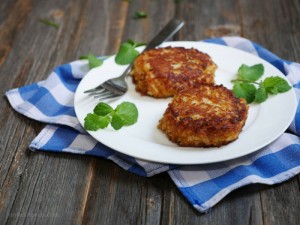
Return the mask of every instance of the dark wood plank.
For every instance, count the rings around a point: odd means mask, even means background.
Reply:
[[[129,39],[134,39],[137,41],[146,43],[152,39],[168,22],[170,20],[175,16],[175,5],[173,0],[165,0],[162,8],[160,1],[133,1],[129,4],[128,13],[126,24],[123,36],[122,35],[122,40],[125,41]],[[147,14],[147,18],[141,19],[134,19],[135,11],[143,11]]]
[[[297,179],[298,178],[294,178],[284,183],[278,185],[274,185],[274,187],[270,188],[263,192],[261,192],[261,197],[263,213],[264,223],[267,224],[272,224],[276,225],[285,224],[298,224],[300,220],[300,206],[299,183]]]
[[[1,184],[0,197],[0,213],[1,223],[14,224],[81,224],[86,206],[86,201],[94,168],[94,158],[75,155],[47,153],[43,154],[33,153],[27,150],[27,146],[41,128],[41,124],[29,120],[13,112],[6,100],[1,98],[1,118],[4,122],[0,128],[3,135],[1,141],[1,157],[0,180]],[[1,77],[1,89],[5,90],[45,79],[54,66],[64,63],[70,58],[75,59],[81,54],[92,52],[96,54],[104,54],[108,38],[102,35],[104,33],[114,37],[113,33],[122,31],[122,24],[107,23],[107,21],[120,21],[127,14],[112,14],[106,13],[113,8],[127,7],[122,1],[104,1],[99,11],[92,10],[100,5],[98,1],[53,1],[49,2],[31,1],[19,1],[12,8],[8,3],[7,10],[11,10],[7,17],[1,25],[6,29],[2,30],[0,48],[5,49],[9,46],[9,52],[2,53],[2,65],[0,69]],[[40,23],[37,20],[43,16],[57,22],[61,25],[58,30]],[[93,35],[99,36],[97,40],[91,41]],[[7,79],[3,74],[9,75],[11,79]],[[111,29],[112,24],[116,29]],[[111,163],[112,168],[116,166]]]
[[[0,218],[1,224],[298,224],[300,207],[299,190],[299,175],[287,182],[273,186],[253,185],[239,189],[230,194],[207,214],[200,214],[192,207],[177,189],[166,173],[149,178],[143,178],[128,172],[111,162],[100,158],[67,154],[43,153],[32,153],[26,148],[42,127],[40,123],[30,120],[12,111],[5,98],[0,98],[0,116],[2,123],[0,130],[2,135],[0,146]],[[55,66],[75,59],[90,52],[99,55],[110,55],[117,51],[121,42],[130,38],[139,41],[148,41],[174,16],[185,20],[186,24],[174,40],[190,40],[194,41],[210,37],[226,35],[242,35],[265,46],[282,57],[299,62],[299,21],[300,9],[298,0],[266,0],[255,2],[232,0],[228,1],[182,0],[177,4],[172,0],[164,1],[163,7],[160,1],[140,1],[104,0],[100,2],[96,0],[54,0],[49,2],[34,0],[2,0],[0,4],[0,86],[2,91],[45,79]],[[61,25],[58,30],[39,23],[38,18],[50,18]],[[148,18],[137,20],[132,19],[134,12],[142,9],[148,14]]]
[[[98,222],[105,224],[142,224],[139,216],[144,204],[140,201],[145,195],[143,188],[143,184],[146,178],[141,178],[125,171],[121,171],[116,167],[109,167],[110,162],[98,161],[95,168],[95,179],[93,179],[88,197],[87,203],[88,207],[85,212],[84,217],[85,224],[94,224]],[[99,209],[98,213],[94,213],[95,209]],[[111,169],[108,174],[107,168]]]
[[[299,48],[300,44],[300,34],[299,30],[300,16],[300,2],[291,0],[287,1],[278,1],[269,1],[257,2],[241,1],[241,9],[243,21],[243,32],[244,36],[260,44],[284,59],[299,62],[300,56]],[[299,224],[300,214],[299,183],[300,175],[283,184],[277,185],[262,192],[260,194],[264,223],[267,224]]]
[[[243,20],[243,35],[248,38],[264,46],[271,51],[283,58],[286,59],[299,62],[300,56],[298,51],[300,34],[299,29],[299,25],[300,17],[299,13],[300,9],[300,5],[299,1],[295,0],[282,1],[278,0],[273,1],[267,0],[266,1],[258,2],[241,1],[241,12]]]
[[[181,18],[186,21],[186,25],[182,29],[180,32],[179,39],[181,40],[196,41],[207,38],[213,37],[224,36],[241,35],[242,29],[240,25],[239,5],[239,1],[235,0],[226,1],[222,1],[196,0],[197,1],[189,0],[184,0],[177,3],[176,13],[176,17]]]

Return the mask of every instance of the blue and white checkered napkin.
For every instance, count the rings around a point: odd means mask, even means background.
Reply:
[[[65,152],[98,156],[112,160],[124,169],[142,176],[150,176],[167,171],[179,189],[193,206],[201,212],[206,212],[228,194],[232,191],[247,184],[256,183],[273,184],[282,182],[294,176],[300,172],[300,107],[298,107],[296,115],[289,129],[290,133],[284,133],[275,142],[252,154],[233,160],[212,164],[188,166],[178,166],[161,164],[143,161],[119,153],[101,144],[88,135],[79,124],[74,111],[73,102],[74,93],[81,79],[89,70],[86,61],[79,60],[57,67],[46,80],[26,86],[8,91],[6,95],[13,108],[20,113],[28,117],[48,124],[30,144],[30,149],[42,151]],[[292,84],[299,100],[300,96],[300,64],[283,60],[260,46],[246,39],[238,37],[224,37],[205,41],[234,47],[261,57],[272,64],[285,74]]]

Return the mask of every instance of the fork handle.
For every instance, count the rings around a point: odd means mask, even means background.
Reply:
[[[154,38],[148,43],[146,47],[143,51],[153,48],[159,45],[170,38],[181,29],[184,24],[184,21],[176,19],[172,19]]]

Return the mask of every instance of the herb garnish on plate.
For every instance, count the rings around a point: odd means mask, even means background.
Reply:
[[[94,107],[93,113],[90,113],[85,117],[84,122],[84,127],[86,130],[95,131],[99,129],[103,129],[105,128],[110,124],[116,130],[120,130],[123,126],[127,126],[132,125],[136,123],[138,118],[138,110],[134,103],[128,102],[123,102],[120,104],[114,109],[109,105],[107,103],[101,102]]]
[[[248,104],[253,102],[257,103],[261,103],[267,100],[269,94],[275,95],[279,93],[284,93],[291,89],[291,87],[286,80],[278,76],[274,76],[268,77],[258,82],[257,80],[263,76],[264,72],[264,68],[262,64],[258,64],[250,66],[243,64],[238,69],[237,79],[232,80],[233,83],[234,81],[233,92],[235,96],[241,98],[245,98]]]
[[[134,48],[145,45],[145,43],[136,42],[132,40],[128,39],[127,42],[122,43],[117,54],[115,58],[115,62],[120,65],[125,65],[129,64],[134,61],[134,60],[139,54],[139,52]]]
[[[84,60],[88,60],[89,68],[91,69],[101,66],[103,64],[103,60],[98,58],[94,55],[93,54],[89,54],[86,56],[80,56],[80,58],[78,59]]]

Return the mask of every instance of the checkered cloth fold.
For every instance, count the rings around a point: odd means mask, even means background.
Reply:
[[[29,146],[30,150],[39,151],[68,152],[70,153],[91,155],[105,158],[111,160],[124,169],[139,175],[148,177],[163,172],[167,172],[179,189],[192,205],[200,212],[206,212],[234,189],[253,183],[261,183],[270,185],[282,182],[294,176],[300,172],[300,108],[298,108],[294,119],[289,127],[288,132],[281,135],[276,141],[256,152],[240,158],[223,162],[203,165],[181,166],[169,165],[143,161],[117,152],[96,141],[83,130],[76,117],[73,103],[75,91],[81,79],[89,70],[88,66],[86,61],[79,60],[56,67],[46,80],[8,91],[6,95],[12,107],[18,112],[30,118],[47,124]],[[292,84],[299,102],[300,96],[300,64],[281,59],[261,46],[241,37],[224,37],[205,40],[207,42],[234,47],[253,54],[269,62],[280,70]]]

